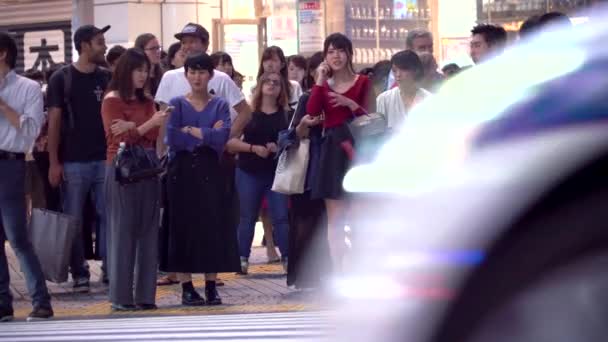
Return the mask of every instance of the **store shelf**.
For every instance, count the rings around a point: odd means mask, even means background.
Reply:
[[[417,0],[418,7],[406,9],[402,7],[397,8],[395,0],[345,0],[345,22],[344,31],[353,42],[354,50],[354,62],[358,69],[372,66],[380,61],[388,60],[397,52],[405,49],[406,40],[409,31],[419,28],[430,28],[430,20],[429,0]]]

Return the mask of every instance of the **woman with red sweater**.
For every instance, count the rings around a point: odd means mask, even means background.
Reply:
[[[325,199],[328,223],[328,239],[335,271],[340,272],[342,268],[342,259],[345,251],[344,234],[345,219],[348,208],[348,200],[344,198],[343,181],[345,174],[349,168],[354,152],[354,141],[347,125],[350,120],[357,116],[374,111],[374,105],[371,81],[365,76],[356,74],[352,63],[353,53],[352,43],[344,34],[335,33],[326,38],[323,52],[325,60],[317,69],[318,76],[312,90],[307,106],[307,112],[313,116],[324,115],[323,125],[324,131],[318,174],[312,188],[312,197]]]

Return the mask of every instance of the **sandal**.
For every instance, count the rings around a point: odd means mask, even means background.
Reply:
[[[157,286],[167,286],[177,284],[179,284],[179,281],[177,280],[172,279],[168,276],[163,276],[157,280]]]

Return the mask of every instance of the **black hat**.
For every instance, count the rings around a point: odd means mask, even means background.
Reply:
[[[83,25],[77,29],[74,35],[74,43],[76,47],[79,47],[82,42],[88,42],[92,40],[94,36],[98,34],[107,32],[112,26],[108,25],[100,29],[92,25]]]
[[[204,42],[208,42],[210,36],[208,31],[202,26],[198,24],[192,23],[188,23],[182,30],[181,32],[174,35],[176,39],[181,40],[185,36],[191,36],[200,38]]]

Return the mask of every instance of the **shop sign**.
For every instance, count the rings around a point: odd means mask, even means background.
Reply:
[[[320,0],[298,0],[298,23],[299,53],[307,55],[322,50],[323,44],[325,38],[324,25],[324,16],[322,4]]]

